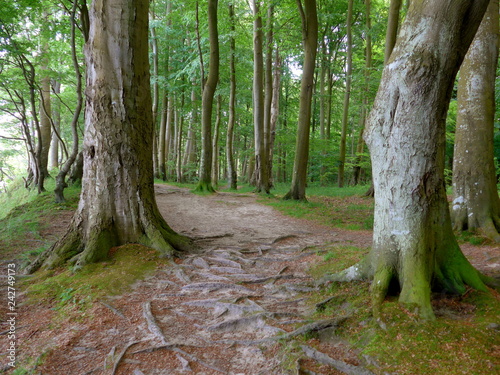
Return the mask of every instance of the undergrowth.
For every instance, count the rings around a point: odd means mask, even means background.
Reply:
[[[334,333],[350,343],[366,361],[365,365],[376,374],[392,373],[404,375],[427,374],[441,375],[456,374],[467,374],[484,375],[500,372],[500,295],[494,291],[490,294],[470,290],[465,296],[454,296],[434,295],[432,303],[437,319],[433,321],[422,321],[409,310],[398,303],[396,296],[388,296],[382,306],[381,323],[376,321],[372,317],[368,282],[355,282],[341,283],[335,282],[312,294],[309,302],[316,305],[314,319],[323,319],[348,313],[351,317]],[[361,259],[368,250],[342,246],[329,246],[322,260],[311,268],[310,275],[317,280],[327,272],[337,272]]]
[[[64,315],[75,315],[82,319],[95,301],[105,297],[120,294],[128,290],[132,284],[143,279],[157,269],[161,265],[165,265],[168,261],[160,257],[156,250],[137,244],[128,244],[111,249],[109,259],[104,262],[90,264],[75,273],[68,269],[46,270],[36,273],[27,286],[28,303],[40,303],[48,305],[59,311]]]

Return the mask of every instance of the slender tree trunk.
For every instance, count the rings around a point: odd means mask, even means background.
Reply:
[[[129,243],[140,243],[154,248],[166,255],[172,255],[174,251],[190,248],[190,241],[174,232],[160,215],[154,196],[152,152],[153,129],[148,50],[148,10],[149,2],[136,0],[116,0],[112,2],[101,0],[93,0],[90,13],[91,24],[89,40],[86,45],[87,83],[86,128],[84,142],[84,175],[80,202],[67,233],[53,247],[41,254],[28,269],[30,273],[41,267],[55,267],[68,261],[77,267],[106,258],[111,247]]]
[[[489,0],[444,0],[437,2],[413,0],[392,54],[384,70],[379,90],[369,117],[365,137],[371,153],[375,191],[374,233],[372,250],[366,258],[356,265],[336,275],[336,280],[349,280],[372,277],[371,292],[375,317],[379,317],[380,307],[392,279],[397,279],[401,288],[399,301],[412,307],[423,318],[435,318],[430,304],[432,290],[464,293],[467,285],[486,292],[484,281],[488,280],[473,268],[462,253],[453,234],[446,196],[444,174],[445,120],[456,74],[485,12]]]
[[[309,141],[311,114],[311,106],[315,65],[318,34],[318,22],[316,4],[316,0],[304,0],[304,6],[303,8],[301,0],[296,1],[302,21],[302,32],[304,52],[304,64],[301,85],[298,126],[297,130],[296,151],[293,170],[292,182],[290,191],[285,195],[284,199],[306,200],[305,189],[306,191],[307,170],[309,151]]]
[[[218,28],[217,14],[218,0],[208,0],[208,22],[210,46],[210,52],[209,71],[207,80],[204,86],[202,98],[202,154],[199,181],[196,190],[214,192],[211,179],[212,156],[212,123],[213,101],[215,92],[219,78],[219,51]]]
[[[338,181],[339,188],[344,186],[345,161],[346,159],[346,144],[348,125],[349,104],[352,78],[352,30],[353,8],[353,0],[348,0],[347,27],[347,43],[346,48],[347,52],[346,61],[346,79],[342,121],[341,130],[340,153],[339,158]]]
[[[64,194],[64,190],[67,186],[66,181],[66,177],[78,156],[79,146],[78,122],[83,106],[82,83],[82,76],[77,58],[76,45],[76,17],[77,3],[75,0],[71,13],[71,48],[73,67],[75,72],[77,101],[72,120],[71,127],[73,139],[72,149],[71,153],[61,168],[56,178],[56,186],[54,192],[56,202],[61,203],[65,201]]]
[[[52,103],[52,115],[54,126],[54,130],[52,135],[49,154],[49,168],[59,168],[59,138],[57,134],[60,133],[61,127],[60,129],[61,121],[60,107],[59,103]],[[61,82],[57,81],[54,81],[53,86],[53,90],[56,95],[60,93]]]
[[[40,125],[40,137],[37,141],[40,143],[41,149],[40,159],[41,177],[44,179],[49,176],[48,168],[49,154],[52,135],[52,121],[51,117],[52,113],[51,108],[51,81],[49,73],[49,49],[48,40],[44,40],[41,53],[42,57],[40,71],[41,76],[40,83],[40,113],[39,117]],[[44,11],[43,16],[44,21],[48,23],[48,15],[47,11]]]
[[[167,124],[168,110],[168,98],[167,93],[164,93],[162,100],[162,109],[160,122],[159,139],[159,145],[158,149],[159,153],[158,155],[159,171],[161,177],[163,181],[167,181],[166,158],[167,154],[166,145]]]
[[[212,183],[214,187],[218,187],[219,171],[219,141],[220,131],[221,115],[221,110],[222,96],[218,94],[217,99],[216,114],[216,118],[212,143],[212,156],[213,154],[212,163]]]
[[[266,135],[264,125],[265,109],[263,93],[264,77],[263,42],[263,29],[262,17],[260,13],[261,5],[261,0],[252,0],[252,4],[254,20],[254,27],[253,31],[254,35],[253,43],[254,53],[253,101],[254,132],[255,152],[255,165],[254,174],[255,192],[269,194],[270,190],[268,171],[267,154],[266,146],[267,142],[265,141]]]
[[[153,167],[155,178],[160,176],[159,168],[158,149],[157,151],[158,139],[157,123],[158,115],[159,99],[158,68],[158,44],[156,31],[156,27],[151,27],[151,46],[153,69],[152,68],[153,76],[153,82],[152,109],[154,129],[153,136]],[[152,14],[152,19],[155,20],[156,18],[154,8]]]
[[[176,163],[176,178],[177,182],[181,183],[184,179],[183,175],[182,162],[182,145],[184,122],[184,117],[182,113],[185,103],[185,94],[184,89],[181,94],[181,98],[180,109],[178,109],[176,113],[178,118],[176,130],[175,152],[176,160],[175,165]],[[183,77],[183,82],[185,81],[185,77]]]
[[[273,89],[273,34],[274,12],[274,6],[269,3],[267,10],[266,33],[266,48],[264,78],[264,116],[263,121],[264,133],[263,131],[264,139],[264,152],[266,153],[265,164],[264,168],[267,168],[266,177],[267,175],[269,190],[271,187],[272,165],[271,132],[272,134],[271,115],[272,111]]]
[[[365,19],[366,36],[365,59],[365,70],[364,74],[365,78],[365,86],[360,118],[360,132],[356,149],[356,156],[355,165],[353,169],[353,184],[356,185],[360,183],[361,171],[362,171],[361,164],[363,156],[362,155],[364,151],[364,142],[363,137],[366,119],[366,115],[368,111],[371,73],[372,65],[372,59],[371,20],[371,0],[365,0],[365,13],[366,21]]]
[[[389,12],[388,23],[386,32],[385,47],[384,60],[386,64],[390,57],[396,42],[399,27],[400,11],[402,0],[390,0]]]
[[[497,62],[498,62],[499,6],[498,0],[491,0],[489,7],[480,27],[461,67],[458,88],[458,112],[455,136],[455,144],[453,166],[453,178],[454,198],[452,210],[452,219],[456,230],[477,230],[496,242],[500,242],[500,202],[497,190],[493,148],[495,109],[495,86]]]
[[[236,166],[234,158],[234,151],[233,147],[234,143],[234,132],[236,112],[236,86],[235,49],[235,40],[234,36],[235,30],[235,25],[234,6],[231,2],[229,5],[229,13],[231,33],[230,38],[230,85],[229,108],[229,113],[227,133],[226,144],[227,171],[228,179],[228,185],[230,189],[237,190],[237,175]]]
[[[183,166],[190,168],[187,177],[190,181],[195,179],[195,175],[193,169],[196,162],[196,141],[195,126],[197,125],[199,117],[198,110],[198,102],[197,97],[198,87],[195,79],[192,80],[191,101],[192,108],[191,111],[191,122],[190,120],[187,136],[183,161]]]
[[[270,127],[269,154],[269,161],[268,159],[269,171],[270,185],[273,186],[273,175],[272,171],[275,145],[276,131],[278,122],[280,107],[280,97],[281,73],[281,59],[278,48],[276,48],[275,53],[274,63],[273,82],[273,88],[271,108]]]

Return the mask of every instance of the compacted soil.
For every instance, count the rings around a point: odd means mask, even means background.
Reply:
[[[272,208],[258,203],[253,195],[222,193],[205,196],[194,195],[185,189],[162,185],[156,185],[157,200],[160,210],[173,229],[196,240],[197,250],[183,255],[174,263],[135,285],[132,291],[97,302],[87,314],[90,318],[71,320],[65,323],[54,322],[55,311],[42,305],[22,305],[18,308],[17,325],[18,346],[17,359],[20,364],[40,358],[40,363],[32,373],[50,375],[116,374],[120,375],[193,374],[369,374],[350,347],[340,340],[309,340],[306,345],[295,343],[304,354],[288,364],[283,346],[292,345],[294,337],[315,328],[333,330],[342,317],[333,316],[331,320],[312,323],[306,320],[314,307],[306,299],[316,287],[306,270],[322,258],[316,254],[323,245],[337,243],[369,248],[371,241],[371,232],[334,230],[308,221],[284,216]],[[487,253],[471,246],[463,249],[476,267],[487,273],[499,272],[500,248],[491,246]],[[61,236],[70,213],[59,216],[62,223],[54,218],[46,234],[55,237]],[[6,362],[7,340],[4,332],[0,337],[0,374]]]

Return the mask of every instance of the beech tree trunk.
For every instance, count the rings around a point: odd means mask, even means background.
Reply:
[[[237,190],[237,174],[233,148],[234,142],[234,132],[236,109],[236,79],[235,56],[235,40],[234,36],[235,30],[235,23],[234,6],[231,2],[229,5],[229,13],[231,33],[230,34],[230,81],[229,112],[228,125],[226,137],[226,155],[227,165],[228,185],[230,189]]]
[[[309,143],[311,112],[311,104],[314,85],[314,74],[318,36],[318,24],[316,0],[304,0],[304,7],[301,0],[296,1],[302,21],[302,32],[304,52],[304,63],[301,86],[298,124],[296,146],[296,153],[294,163],[291,189],[284,197],[283,199],[306,200],[305,189],[306,191],[307,170],[309,151]]]
[[[264,70],[263,47],[263,28],[262,17],[260,13],[261,4],[261,0],[252,0],[252,4],[254,20],[253,30],[254,66],[253,89],[253,107],[254,129],[255,157],[255,167],[248,172],[253,173],[251,180],[255,185],[255,192],[269,194],[270,188],[268,169],[266,143],[266,134],[264,124],[265,110],[263,90],[264,90]]]
[[[208,22],[210,46],[210,52],[209,71],[207,80],[204,86],[202,98],[202,152],[200,172],[200,178],[196,190],[201,191],[207,191],[211,192],[215,191],[211,180],[212,156],[212,123],[213,101],[215,92],[219,78],[219,47],[217,18],[218,0],[208,0]]]
[[[363,158],[364,146],[365,144],[363,138],[369,103],[370,81],[372,65],[372,60],[371,21],[371,0],[365,0],[365,26],[366,30],[365,63],[365,70],[364,74],[365,82],[365,89],[363,95],[363,99],[360,117],[360,131],[356,149],[356,157],[353,169],[353,185],[357,185],[360,181],[362,169],[361,164]]]
[[[464,293],[467,285],[486,292],[485,282],[491,281],[474,269],[462,253],[453,234],[444,183],[445,120],[456,74],[485,12],[489,0],[444,0],[437,2],[413,0],[393,51],[384,71],[376,99],[369,117],[365,137],[371,153],[375,192],[374,233],[372,250],[366,258],[356,265],[334,276],[334,280],[348,280],[372,278],[371,290],[374,313],[378,318],[381,304],[393,279],[398,280],[401,290],[399,301],[413,307],[421,317],[432,319],[431,290]]]
[[[91,25],[88,43],[85,48],[87,68],[86,128],[83,147],[84,159],[84,174],[80,202],[67,232],[62,239],[41,255],[26,271],[32,272],[41,267],[54,267],[70,261],[78,269],[86,264],[106,258],[111,247],[129,243],[140,243],[158,250],[164,254],[171,256],[177,250],[186,250],[190,245],[190,241],[174,232],[163,219],[157,207],[154,194],[152,151],[153,129],[148,50],[148,0],[93,0],[90,13]]]
[[[222,112],[221,114],[222,96],[220,95],[217,96],[216,114],[216,118],[212,143],[212,169],[211,167],[212,178],[211,176],[213,186],[216,188],[218,187],[219,173],[220,168],[219,167],[219,147],[220,127]]]
[[[348,120],[350,97],[352,74],[352,30],[353,8],[353,0],[348,0],[347,26],[346,65],[346,80],[343,107],[343,111],[341,131],[340,152],[339,158],[338,181],[338,186],[343,188],[344,184],[345,165],[346,155],[346,145],[348,125]]]
[[[456,128],[453,167],[453,177],[454,199],[452,209],[452,221],[456,230],[476,230],[495,241],[500,243],[500,202],[497,190],[493,143],[495,112],[495,85],[498,56],[499,8],[499,0],[491,0],[490,5],[472,44],[460,69],[460,77],[458,87],[458,111]]]
[[[54,190],[55,198],[56,202],[61,203],[65,201],[64,190],[67,186],[66,181],[66,177],[77,158],[79,150],[79,145],[78,122],[83,106],[82,83],[82,75],[80,71],[79,63],[77,58],[75,32],[76,34],[76,20],[77,2],[75,1],[70,15],[71,21],[71,49],[73,66],[75,73],[77,99],[72,121],[71,126],[73,142],[71,153],[60,169],[60,170],[56,177],[56,186]]]

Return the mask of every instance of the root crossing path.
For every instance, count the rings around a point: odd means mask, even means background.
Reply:
[[[140,281],[131,292],[96,303],[91,313],[94,320],[83,319],[65,327],[54,327],[49,331],[40,332],[46,328],[27,327],[32,337],[42,341],[52,348],[38,372],[46,375],[71,374],[136,375],[179,374],[371,374],[359,365],[355,356],[340,340],[314,345],[293,344],[294,338],[307,332],[330,330],[332,338],[336,325],[346,317],[334,316],[330,320],[311,323],[307,318],[315,307],[307,300],[309,293],[316,289],[306,272],[310,263],[319,259],[316,252],[325,242],[356,242],[346,234],[302,220],[286,217],[267,206],[258,203],[253,195],[222,193],[206,196],[195,195],[184,189],[161,185],[156,185],[157,199],[160,210],[173,229],[195,239],[199,249],[195,252],[183,255],[173,266],[161,269],[146,280]],[[360,245],[367,246],[365,237]]]

